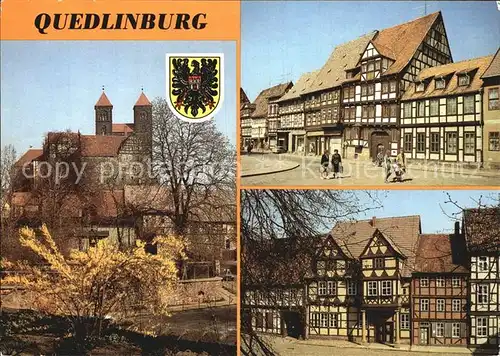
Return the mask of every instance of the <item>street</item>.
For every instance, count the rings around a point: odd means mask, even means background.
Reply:
[[[286,154],[256,154],[241,156],[242,175],[241,182],[243,187],[258,186],[336,186],[340,185],[351,186],[373,186],[378,185],[382,188],[390,188],[414,185],[421,186],[489,186],[498,185],[500,181],[500,171],[467,168],[460,166],[444,165],[428,163],[427,165],[415,164],[409,164],[406,173],[403,177],[403,182],[392,182],[392,175],[389,179],[389,183],[384,183],[384,168],[375,166],[369,161],[343,159],[343,171],[339,178],[321,179],[320,174],[320,157],[310,156],[301,156]]]

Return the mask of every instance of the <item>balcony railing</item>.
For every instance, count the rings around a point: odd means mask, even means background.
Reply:
[[[409,304],[410,300],[409,296],[405,295],[401,296],[396,296],[392,295],[390,296],[363,296],[362,303],[362,304],[375,306],[378,305],[400,305]]]

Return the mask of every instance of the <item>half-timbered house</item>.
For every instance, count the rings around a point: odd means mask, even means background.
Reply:
[[[401,139],[400,144],[404,151],[407,159],[431,160],[453,162],[466,162],[481,165],[483,158],[483,144],[482,121],[483,114],[482,99],[482,88],[483,82],[481,77],[490,64],[493,56],[488,56],[424,69],[416,76],[415,83],[409,86],[402,98],[400,128],[401,126]]]
[[[443,64],[451,63],[452,59],[441,12],[437,12],[400,25],[378,31],[362,51],[361,59],[354,65],[345,69],[352,79],[343,83],[342,87],[343,95],[342,102],[344,113],[344,138],[348,145],[348,157],[375,158],[379,152],[389,150],[392,155],[396,155],[399,149],[400,142],[399,123],[399,101],[403,92],[408,88],[422,69]]]
[[[255,107],[254,111],[250,114],[252,121],[252,129],[251,138],[255,148],[269,148],[276,145],[277,141],[278,109],[278,103],[273,102],[281,97],[293,86],[293,82],[287,82],[285,83],[279,84],[261,91],[253,103]]]
[[[250,101],[242,88],[240,88],[240,148],[244,149],[251,143],[251,139],[252,125],[251,115],[255,107]]]
[[[420,236],[419,241],[415,266],[413,274],[411,291],[412,299],[412,313],[411,317],[412,329],[412,343],[423,345],[449,345],[466,346],[468,342],[467,337],[467,290],[468,271],[465,266],[466,261],[465,246],[457,226],[455,234],[424,234]]]
[[[313,81],[318,72],[317,71],[303,74],[291,89],[279,99],[275,101],[278,105],[278,112],[279,116],[277,134],[277,145],[282,147],[289,152],[295,152],[303,154],[305,151],[305,136],[306,132],[304,126],[305,117],[304,114],[304,103],[300,95],[306,91]]]
[[[315,78],[307,89],[302,94],[305,105],[305,125],[307,133],[306,153],[313,154],[322,154],[324,150],[328,150],[332,153],[336,148],[342,155],[342,130],[343,132],[341,105],[342,96],[341,85],[344,81],[357,73],[350,72],[346,72],[346,68],[351,68],[359,61],[361,53],[371,39],[373,39],[375,32],[371,32],[356,39],[339,45],[334,49],[327,61],[319,71]]]
[[[499,49],[488,67],[481,77],[483,81],[483,106],[482,110],[484,126],[483,127],[483,160],[485,168],[500,168],[500,49]]]
[[[469,281],[470,309],[470,331],[469,342],[470,346],[478,348],[500,348],[500,300],[499,296],[500,288],[500,208],[479,208],[465,210],[463,220],[463,230],[468,251],[470,275]]]

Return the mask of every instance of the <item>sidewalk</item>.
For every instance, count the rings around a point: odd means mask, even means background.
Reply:
[[[276,155],[269,153],[253,153],[250,155],[246,155],[244,159],[248,162],[242,165],[241,172],[241,177],[250,177],[268,174],[284,172],[295,169],[300,166],[300,163],[293,162],[284,157],[280,157]]]

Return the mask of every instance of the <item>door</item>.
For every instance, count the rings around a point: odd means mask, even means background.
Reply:
[[[429,344],[429,328],[425,327],[422,327],[420,330],[420,344],[427,345]]]
[[[288,311],[283,313],[283,317],[285,324],[286,334],[291,337],[298,338],[303,335],[304,330],[304,326],[302,321],[301,314],[298,312]]]
[[[335,148],[341,154],[342,150],[341,152],[342,145],[341,144],[341,139],[340,137],[338,138],[330,138],[329,143],[330,153],[332,153],[333,155]]]
[[[390,149],[390,142],[388,133],[384,132],[374,132],[371,136],[371,146],[370,148],[371,158],[374,159],[376,158],[378,153],[381,152],[385,155],[385,151]]]
[[[385,323],[384,336],[384,342],[387,343],[393,343],[393,322],[387,322]]]

